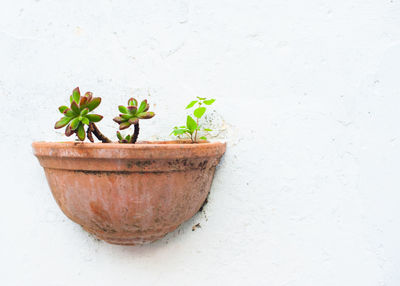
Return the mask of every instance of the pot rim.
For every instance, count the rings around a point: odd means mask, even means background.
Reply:
[[[174,158],[197,157],[206,157],[221,156],[225,153],[226,147],[226,142],[215,142],[203,141],[195,144],[191,144],[190,140],[172,140],[170,141],[140,141],[135,144],[107,143],[95,142],[97,143],[67,141],[63,142],[56,142],[36,141],[32,143],[34,155],[38,157],[60,157],[93,158],[105,158],[114,159],[123,158],[138,159],[157,158],[161,159]]]

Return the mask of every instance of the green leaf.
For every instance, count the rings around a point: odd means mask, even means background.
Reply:
[[[72,96],[74,101],[78,104],[79,104],[80,100],[80,92],[79,87],[76,87],[73,91],[73,92]]]
[[[195,120],[190,116],[188,114],[187,119],[186,125],[190,132],[193,133],[197,128],[197,124]]]
[[[147,100],[143,100],[141,103],[139,109],[138,107],[137,113],[142,113],[145,109],[147,106]]]
[[[206,128],[202,130],[206,131],[214,131],[212,129]]]
[[[139,122],[139,118],[131,118],[130,120],[129,118],[129,123],[133,124],[137,124]]]
[[[86,92],[84,96],[86,99],[87,97],[87,102],[90,102],[92,98],[93,93],[91,92]]]
[[[198,101],[196,100],[192,101],[186,106],[186,109],[188,109],[194,106]]]
[[[173,133],[175,136],[185,134],[183,133],[187,132],[187,129],[175,129],[173,132]]]
[[[125,121],[122,117],[116,117],[112,120],[115,122],[119,124]]]
[[[131,139],[131,135],[128,135],[124,138],[129,142]]]
[[[98,107],[101,102],[101,98],[99,97],[94,97],[96,98],[92,98],[92,100],[86,104],[86,107],[90,108],[89,109],[89,111],[93,111],[94,109]]]
[[[124,114],[128,114],[129,113],[128,109],[124,106],[123,105],[119,105],[118,108],[120,112]]]
[[[206,108],[204,107],[201,107],[197,108],[194,112],[194,116],[197,118],[201,118],[205,112],[206,110]]]
[[[98,122],[102,120],[103,118],[103,116],[96,114],[87,114],[86,116],[89,120],[91,122]]]
[[[129,128],[131,124],[130,122],[124,122],[119,125],[119,129],[122,130]]]
[[[81,97],[79,104],[80,107],[82,107],[80,108],[85,107],[86,104],[88,100],[87,101],[87,97]]]
[[[128,101],[128,105],[131,106],[137,106],[137,104],[138,104],[136,99],[134,98],[130,98]]]
[[[138,118],[143,119],[149,119],[155,116],[155,113],[153,112],[142,112],[144,113],[139,113],[137,116]]]
[[[70,122],[72,118],[68,117],[63,117],[55,123],[55,127],[53,128],[57,129],[61,128],[65,126]]]
[[[82,116],[84,116],[88,114],[89,113],[89,109],[87,108],[86,108],[82,110],[80,114]]]
[[[90,122],[88,118],[87,117],[83,117],[81,121],[83,124],[89,125]]]
[[[201,136],[199,139],[203,140],[207,140],[208,139],[204,136]]]
[[[73,112],[77,115],[81,114],[80,113],[80,110],[77,103],[74,101],[73,101],[71,105],[71,108]]]
[[[79,117],[77,117],[72,120],[70,125],[72,130],[75,130],[79,127],[80,121]]]
[[[59,109],[60,113],[64,113],[65,110],[69,108],[66,106],[61,106],[57,109]]]
[[[133,115],[135,115],[137,110],[137,107],[135,106],[128,106],[127,108],[129,113]]]
[[[206,98],[202,97],[196,97],[200,100],[206,100]]]
[[[214,103],[215,101],[215,99],[211,99],[207,100],[204,100],[203,103],[207,105],[210,105]]]
[[[120,114],[120,118],[121,117],[126,120],[128,120],[133,117],[133,115],[127,114]]]
[[[67,117],[72,117],[72,118],[76,116],[76,115],[72,110],[68,108],[68,109],[65,110],[64,113]]]
[[[68,125],[65,130],[65,135],[68,137],[72,135],[74,133],[70,126],[71,125]]]
[[[79,140],[84,141],[86,136],[86,135],[83,124],[79,124],[78,131],[77,130],[77,135],[79,139]]]
[[[144,112],[148,111],[150,106],[147,101],[146,99],[146,106],[144,110],[142,111]]]
[[[119,131],[115,132],[117,133],[117,136],[119,140],[123,140],[123,138],[120,132]]]
[[[71,94],[70,96],[70,104],[72,104],[73,100],[73,98]]]

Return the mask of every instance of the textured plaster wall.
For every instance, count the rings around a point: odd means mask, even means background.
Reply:
[[[1,181],[0,218],[0,285],[269,285],[286,286],[333,285],[400,286],[400,181],[400,0],[376,0],[184,1],[28,1],[2,0],[0,4],[0,174]],[[78,86],[104,98],[99,112],[107,116],[100,125],[106,134],[113,135],[115,126],[111,119],[117,114],[116,105],[124,103],[131,96],[148,97],[157,116],[152,120],[143,122],[141,139],[166,139],[173,126],[185,120],[184,106],[195,96],[216,97],[215,111],[209,116],[219,131],[217,137],[228,142],[227,152],[217,171],[208,205],[202,212],[160,241],[150,245],[131,247],[114,246],[95,239],[65,217],[52,198],[42,170],[32,153],[30,145],[33,140],[65,140],[61,133],[52,128],[59,115],[55,108],[66,102],[72,88]],[[202,226],[192,232],[192,226],[198,223]]]

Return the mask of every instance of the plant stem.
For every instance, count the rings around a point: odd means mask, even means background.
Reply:
[[[137,140],[139,133],[139,123],[135,124],[134,125],[134,134],[133,134],[129,143],[135,144]]]
[[[88,138],[90,142],[94,143],[94,140],[92,135],[93,129],[92,125],[90,123],[87,129],[87,133],[86,131],[87,135],[87,139]]]
[[[198,126],[199,119],[197,117],[196,123],[197,125],[195,133],[195,140],[193,141],[197,142],[197,138]]]
[[[102,141],[102,143],[111,143],[111,140],[107,138],[107,137],[103,135],[94,123],[93,122],[89,124],[90,132],[91,132],[95,135],[98,140]]]

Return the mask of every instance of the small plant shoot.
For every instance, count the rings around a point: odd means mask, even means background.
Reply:
[[[86,135],[91,142],[94,142],[92,135],[93,134],[101,141],[104,143],[112,142],[100,132],[95,124],[96,123],[102,120],[103,116],[96,114],[91,114],[91,112],[99,106],[101,102],[101,97],[93,97],[92,92],[86,92],[82,97],[78,86],[73,91],[70,97],[70,107],[64,105],[59,107],[59,111],[63,114],[62,118],[56,122],[55,129],[59,129],[65,127],[65,135],[68,136],[75,134],[80,141],[85,141]],[[85,131],[85,126],[88,129]]]
[[[118,130],[117,132],[117,136],[119,144],[120,143],[129,143],[131,139],[131,135],[123,136],[122,135]]]
[[[191,139],[192,143],[196,143],[200,140],[208,140],[205,136],[198,137],[199,132],[208,132],[213,130],[204,127],[200,124],[200,120],[203,116],[207,110],[206,106],[212,105],[215,101],[215,99],[209,99],[202,97],[197,97],[197,99],[190,102],[186,107],[186,109],[190,109],[194,107],[193,116],[188,115],[186,121],[186,125],[178,127],[176,125],[171,133],[179,138],[182,136],[186,136]]]
[[[122,130],[129,128],[132,124],[134,127],[134,132],[132,136],[128,135],[124,138],[118,130],[117,134],[120,143],[132,143],[132,144],[136,143],[139,133],[139,119],[149,119],[154,117],[155,113],[148,111],[150,107],[147,100],[143,100],[138,106],[138,101],[134,98],[130,98],[128,101],[128,106],[120,105],[118,108],[121,114],[113,119],[117,123],[119,124],[119,129]]]

